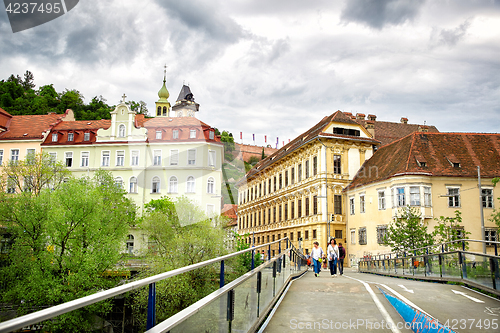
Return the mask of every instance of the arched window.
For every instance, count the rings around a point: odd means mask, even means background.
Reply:
[[[214,189],[215,191],[215,182],[214,178],[210,177],[208,180],[207,185],[207,193],[213,194],[215,193]]]
[[[163,116],[167,116],[167,108],[165,105],[163,108]]]
[[[134,236],[130,234],[127,237],[126,246],[127,252],[131,255],[133,254],[134,242]]]
[[[176,177],[175,176],[171,176],[169,180],[169,192],[172,193],[177,193],[177,186],[178,182]]]
[[[119,135],[117,136],[121,137],[125,137],[126,133],[126,128],[124,124],[121,124],[119,127]]]
[[[160,178],[156,176],[152,178],[152,188],[151,193],[160,193]]]
[[[186,192],[189,193],[194,193],[195,191],[195,178],[193,176],[189,176],[187,179],[187,185]]]
[[[137,193],[137,178],[135,177],[131,177],[129,183],[129,193]]]
[[[157,112],[157,116],[161,116],[161,109],[162,111],[161,106],[158,106]]]
[[[120,177],[116,177],[115,179],[115,183],[117,187],[117,188],[122,189],[123,187],[123,179]]]

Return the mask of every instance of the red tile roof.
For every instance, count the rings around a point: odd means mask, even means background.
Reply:
[[[221,211],[221,215],[225,216],[233,220],[229,223],[228,222],[228,226],[233,226],[237,224],[237,211],[238,205],[228,204],[224,204],[224,205]]]
[[[262,160],[253,167],[237,184],[238,185],[246,181],[276,162],[298,149],[312,140],[321,137],[327,137],[351,140],[361,141],[377,145],[381,142],[369,138],[354,136],[326,133],[323,132],[328,125],[332,122],[337,122],[356,125],[360,125],[341,111],[337,111],[329,116],[324,117],[321,121],[305,132],[300,135],[271,155]]]
[[[34,139],[43,139],[43,132],[50,130],[50,128],[58,123],[64,116],[64,114],[49,114],[47,115],[20,115],[12,116],[5,132],[0,133],[0,140]]]
[[[149,142],[165,142],[170,141],[180,142],[199,141],[200,139],[209,142],[220,142],[220,137],[214,135],[214,139],[210,139],[209,134],[211,127],[207,124],[193,117],[158,117],[145,120],[144,127],[148,129],[148,133],[147,134]],[[196,138],[190,138],[190,132],[191,128],[197,130]],[[156,139],[156,130],[160,130],[163,132],[162,139]],[[178,130],[179,139],[173,139],[173,130]]]
[[[477,166],[480,166],[482,177],[491,178],[500,176],[500,134],[466,133],[415,133],[380,148],[376,152],[369,160],[365,162],[347,189],[350,190],[356,187],[384,180],[399,175],[423,175],[449,177],[477,177]],[[453,166],[456,162],[460,166]]]
[[[90,144],[95,143],[96,139],[97,130],[102,128],[106,129],[110,127],[111,123],[111,120],[94,120],[90,121],[64,121],[59,123],[53,127],[50,133],[42,144],[44,146],[56,145],[65,144]],[[56,133],[57,131],[58,137],[57,143],[52,141],[52,133]],[[68,133],[72,132],[74,135],[73,141],[68,141]],[[88,141],[84,141],[84,133],[90,133]]]
[[[1,108],[0,109],[0,128],[2,131],[7,130],[7,127],[12,117],[10,114]]]

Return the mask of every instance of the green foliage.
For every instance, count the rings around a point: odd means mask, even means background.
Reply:
[[[500,211],[497,207],[493,212],[490,219],[489,219],[490,221],[495,223],[499,228],[500,226]],[[500,177],[497,177],[492,180],[492,181],[495,187],[500,180]],[[500,200],[500,198],[497,199]]]
[[[448,217],[440,216],[439,219],[436,218],[437,223],[432,234],[434,238],[435,243],[443,243],[450,242],[462,239],[469,239],[468,235],[471,233],[464,230],[462,226],[462,219],[460,211],[456,210],[455,213],[455,217]],[[462,243],[455,243],[447,245],[448,249],[462,249]],[[468,243],[465,247],[468,248]]]
[[[253,166],[254,166],[259,162],[259,158],[256,156],[251,156],[248,161],[249,164]]]
[[[261,156],[261,160],[265,159],[267,156],[265,154],[265,150],[263,146]]]
[[[391,250],[395,252],[402,253],[412,249],[424,247],[433,244],[433,240],[432,235],[427,232],[427,226],[422,223],[421,214],[414,208],[409,206],[400,209],[398,215],[401,216],[391,222],[387,229],[387,232],[384,240],[384,244],[391,247]]]
[[[221,135],[221,142],[225,143],[224,144],[224,148],[225,152],[232,152],[235,150],[235,146],[234,139],[232,135],[233,134],[226,131],[223,131]]]
[[[237,275],[243,275],[251,270],[251,261],[252,257],[251,255],[251,251],[245,253],[238,256],[237,259]],[[235,232],[236,247],[236,251],[241,251],[250,248],[250,245],[245,242],[245,239],[249,237],[248,233],[244,235],[239,235]],[[254,260],[254,266],[257,267],[263,263],[260,253],[255,253]]]
[[[211,220],[204,216],[203,211],[194,203],[184,197],[172,200],[166,196],[157,200],[153,200],[146,205],[147,209],[142,222],[142,228],[148,234],[150,246],[150,252],[148,256],[149,268],[140,273],[139,279],[203,261],[228,253],[224,246],[225,233],[222,227],[222,223],[217,223],[217,219]],[[190,272],[161,281],[156,284],[157,296],[157,316],[159,321],[167,318],[212,292],[218,288],[218,264],[194,270]],[[134,315],[144,326],[146,319],[147,297],[147,288],[143,288],[133,295],[133,305]],[[182,222],[197,220],[196,223],[184,224]]]
[[[54,305],[92,294],[100,290],[115,286],[119,281],[105,276],[106,270],[116,270],[115,266],[124,247],[127,232],[135,217],[135,207],[122,190],[117,188],[111,174],[98,170],[93,178],[71,178],[54,189],[44,188],[36,195],[30,192],[24,192],[14,195],[0,194],[0,222],[15,239],[8,255],[8,266],[0,268],[0,285],[4,286],[1,295],[1,302],[16,305],[18,315],[35,311],[44,306]],[[45,330],[55,332],[81,332],[93,330],[96,316],[110,311],[110,301],[100,303],[60,316],[56,320],[44,322]]]
[[[143,114],[147,116],[148,114],[147,103],[141,100],[142,101],[137,102],[133,101],[128,101],[124,104],[127,104],[130,108],[132,110],[139,114]]]

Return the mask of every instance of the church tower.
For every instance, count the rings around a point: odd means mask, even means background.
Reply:
[[[199,104],[195,102],[194,97],[191,91],[189,86],[183,85],[176,102],[172,109],[173,116],[180,117],[195,117],[195,113],[199,111]]]
[[[165,65],[164,76],[163,85],[159,91],[158,93],[159,99],[155,104],[156,104],[156,116],[159,117],[159,116],[164,117],[169,117],[170,111],[171,106],[168,100],[170,94],[166,87],[166,67]]]

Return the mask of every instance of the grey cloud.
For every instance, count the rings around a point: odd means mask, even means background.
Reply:
[[[417,15],[425,0],[381,0],[377,1],[367,0],[347,0],[341,14],[341,19],[345,22],[357,22],[376,29],[381,29],[387,25],[398,25],[403,23],[408,20],[413,20]]]
[[[439,35],[440,39],[441,42],[449,46],[453,46],[457,44],[461,39],[463,39],[466,34],[467,30],[470,26],[470,22],[469,21],[465,21],[465,22],[461,24],[457,27],[454,29],[443,29],[441,30]]]

